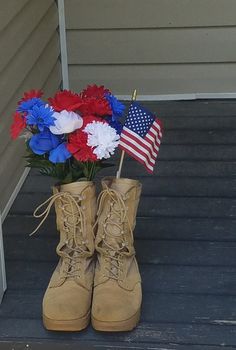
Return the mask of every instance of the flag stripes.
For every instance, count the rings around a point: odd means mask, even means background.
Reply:
[[[154,170],[154,166],[159,152],[159,147],[161,142],[162,134],[161,126],[160,121],[145,109],[136,103],[132,103],[130,107],[127,119],[123,128],[120,138],[119,147],[142,164],[143,164],[148,172],[152,174]]]

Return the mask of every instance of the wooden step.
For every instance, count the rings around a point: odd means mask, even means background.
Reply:
[[[134,178],[142,182],[142,195],[147,196],[147,195],[166,196],[176,196],[217,197],[236,197],[236,178],[224,177],[216,177],[209,179],[209,177],[162,177],[158,177],[158,178],[150,176],[141,177],[135,176]],[[21,190],[22,193],[47,193],[49,197],[52,192],[51,188],[55,182],[55,180],[49,177],[37,176],[37,180],[34,176],[29,176],[25,182]],[[98,176],[96,181],[99,189],[100,181],[102,180],[102,176]]]
[[[178,294],[164,293],[144,292],[143,297],[141,323],[147,322],[154,323],[175,323],[208,324],[216,324],[220,322],[220,320],[227,320],[229,324],[235,322],[236,312],[236,296],[203,295],[187,294]],[[26,319],[41,319],[42,301],[44,293],[44,289],[34,291],[10,291],[6,294],[4,302],[0,310],[0,320],[6,318],[10,315],[17,319],[24,317]]]
[[[135,238],[161,240],[190,240],[223,241],[236,241],[235,226],[236,228],[236,219],[226,218],[200,218],[188,217],[173,218],[156,216],[158,217],[137,217],[137,221],[135,231]],[[13,236],[15,240],[20,236],[26,236],[36,228],[38,221],[30,215],[9,215],[4,222],[3,229],[4,236],[8,237]],[[39,236],[46,239],[57,234],[56,229],[55,216],[52,215],[47,218],[47,222],[42,227],[39,232],[35,237]]]
[[[203,161],[198,161],[184,160],[180,161],[176,160],[158,160],[155,168],[154,175],[149,175],[143,166],[136,161],[127,156],[122,170],[122,177],[126,177],[131,178],[139,176],[139,177],[144,176],[154,177],[163,176],[171,176],[175,177],[184,176],[221,177],[231,177],[236,176],[236,161],[211,161],[207,160]],[[104,169],[98,173],[101,176],[116,176],[117,166],[113,167]],[[34,169],[32,172],[32,176],[38,176],[42,177],[38,170]],[[47,177],[45,175],[45,181],[47,181]]]
[[[200,241],[175,241],[136,239],[135,244],[138,262],[141,264],[165,264],[172,265],[227,266],[236,266],[236,242],[222,242]],[[59,239],[59,235],[44,239],[38,236],[37,237],[19,236],[16,246],[14,245],[15,237],[11,236],[4,238],[5,251],[7,259],[12,261],[17,260],[27,261],[30,262],[34,261],[56,262],[58,258],[55,252]]]
[[[219,295],[236,295],[236,266],[203,266],[167,265],[145,264],[139,264],[140,271],[142,278],[142,287],[145,292],[168,293],[196,294]],[[7,260],[6,264],[8,280],[8,289],[20,291],[35,290],[45,290],[57,263],[56,261],[52,262],[26,261],[13,261]]]
[[[150,349],[159,344],[165,344],[176,343],[182,345],[196,344],[205,346],[205,344],[215,346],[227,342],[227,348],[236,344],[236,330],[234,325],[221,323],[212,325],[202,324],[174,323],[140,323],[137,328],[131,332],[127,333],[118,332],[109,334],[102,332],[96,332],[91,327],[81,332],[48,332],[43,328],[41,319],[14,319],[10,318],[0,319],[0,328],[3,335],[1,339],[7,341],[14,339],[15,341],[21,341],[30,338],[31,342],[36,340],[56,342],[68,342],[72,345],[76,340],[78,349],[83,349],[83,342],[94,342],[98,345],[102,345],[109,340],[114,346],[118,342],[126,342],[130,345],[133,341],[139,343],[141,347],[143,343],[150,343]],[[129,349],[127,346],[125,349]],[[200,349],[204,349],[202,346]],[[192,350],[192,348],[187,347]]]
[[[197,197],[172,197],[142,196],[138,210],[138,216],[142,216],[153,217],[157,216],[176,217],[207,217],[211,218],[216,217],[228,217],[232,218],[236,217],[236,198],[225,198],[219,197],[213,198],[205,197],[201,198]],[[42,203],[48,198],[48,194],[37,193],[37,195],[33,193],[19,193],[19,194],[11,209],[11,214],[32,214],[35,208]]]

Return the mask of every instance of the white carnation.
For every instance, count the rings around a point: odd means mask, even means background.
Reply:
[[[113,155],[115,150],[118,145],[120,136],[117,134],[115,129],[110,126],[106,123],[100,122],[93,122],[88,124],[87,125],[83,131],[87,133],[88,134],[88,138],[87,145],[93,147],[94,147],[93,152],[97,157],[98,159],[102,159],[104,158],[106,159]]]
[[[53,115],[54,119],[55,117],[54,123],[55,125],[49,127],[50,131],[54,134],[58,135],[70,133],[82,127],[83,123],[83,121],[82,117],[78,114],[72,111],[68,111],[64,110],[60,112],[54,112]]]

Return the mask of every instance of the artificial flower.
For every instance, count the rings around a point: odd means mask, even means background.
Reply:
[[[54,120],[53,113],[54,113],[51,107],[43,106],[45,105],[39,106],[35,105],[26,117],[26,121],[27,125],[31,125],[36,126],[38,127],[39,131],[43,131],[45,127],[49,127],[54,125]]]
[[[105,94],[109,94],[111,92],[103,86],[98,86],[95,84],[93,85],[88,85],[86,89],[83,90],[81,94],[82,98],[88,98],[92,97],[99,98],[104,98]]]
[[[41,98],[43,94],[44,93],[40,90],[31,90],[29,91],[24,93],[23,98],[18,102],[18,106],[20,104],[24,101],[26,101],[33,98]]]
[[[57,92],[53,98],[48,98],[49,102],[55,111],[59,112],[65,110],[69,111],[73,111],[78,110],[81,105],[83,102],[80,96],[79,95],[68,90],[62,90],[64,91]]]
[[[68,150],[66,146],[65,142],[62,143],[57,146],[57,147],[50,151],[49,156],[49,160],[53,163],[64,163],[67,159],[71,157],[71,153]]]
[[[112,111],[110,107],[109,102],[105,99],[99,99],[92,97],[84,100],[84,103],[78,108],[82,115],[83,116],[91,115],[102,116],[112,115]]]
[[[106,94],[105,96],[112,110],[112,120],[115,121],[120,117],[121,117],[125,109],[125,107],[114,95],[110,94]]]
[[[58,136],[51,133],[49,129],[45,129],[45,130],[32,136],[32,137],[29,142],[29,146],[34,153],[40,155],[42,155],[54,149],[61,143],[62,139],[62,138]]]
[[[11,124],[10,131],[11,137],[12,139],[16,139],[24,128],[26,127],[26,122],[25,117],[20,114],[19,112],[15,112],[13,115],[13,123]]]
[[[114,152],[119,142],[119,136],[116,132],[116,130],[107,124],[106,123],[99,122],[95,122],[88,124],[82,131],[88,134],[88,139],[87,144],[93,148],[93,153],[96,154],[97,158],[101,160],[101,159],[105,158],[106,159],[110,157]]]
[[[67,134],[72,132],[82,127],[83,123],[83,121],[82,117],[78,114],[72,111],[68,111],[64,110],[60,112],[54,112],[53,115],[54,121],[54,125],[49,127],[50,131],[54,134],[59,134],[57,135],[63,134]]]
[[[120,122],[116,120],[111,120],[113,119],[109,118],[108,122],[111,127],[114,128],[119,135],[121,134],[123,127],[123,126]]]
[[[83,129],[77,129],[76,131],[70,134],[69,133],[67,148],[70,153],[78,160],[82,162],[90,161],[92,162],[97,161],[97,156],[93,153],[93,149],[87,145],[88,135],[81,130]]]
[[[24,113],[28,113],[32,108],[36,106],[38,107],[43,106],[45,105],[44,101],[39,98],[34,97],[34,98],[24,101],[20,103],[17,109],[17,111]]]
[[[103,120],[103,118],[92,115],[88,115],[84,117],[83,118],[83,128],[88,124],[94,122],[92,121],[102,122],[106,122],[104,118]]]

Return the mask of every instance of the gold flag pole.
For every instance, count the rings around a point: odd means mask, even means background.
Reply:
[[[122,150],[120,161],[118,170],[116,174],[116,177],[117,179],[120,178],[123,164],[125,153],[125,152],[126,151]],[[134,101],[136,100],[137,93],[137,89],[136,89],[133,91],[132,98],[131,100]]]

